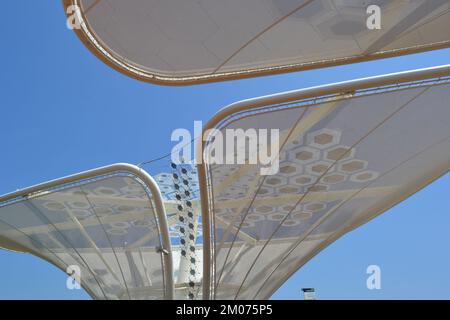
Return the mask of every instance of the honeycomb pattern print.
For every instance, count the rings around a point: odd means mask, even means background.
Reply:
[[[255,165],[248,167],[246,171],[236,165],[216,166],[212,167],[212,173],[215,184],[215,213],[219,220],[227,224],[231,222],[243,230],[257,227],[259,223],[282,222],[282,228],[298,227],[315,221],[319,216],[324,214],[339,201],[327,199],[326,193],[335,191],[352,190],[377,178],[380,174],[375,170],[371,169],[368,161],[358,157],[358,151],[342,143],[341,131],[325,128],[312,132],[288,142],[280,154],[280,163],[279,172],[275,175],[259,176],[259,168]],[[230,176],[238,177],[233,183],[220,190],[220,186],[224,184]],[[312,200],[306,197],[297,206],[296,204],[306,193],[312,197],[319,200]],[[252,205],[248,207],[251,198],[256,194],[255,199]],[[313,197],[314,193],[322,196]]]

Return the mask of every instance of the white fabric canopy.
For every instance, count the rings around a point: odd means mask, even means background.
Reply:
[[[216,81],[320,67],[399,55],[450,46],[450,2],[446,0],[374,0],[367,3],[357,0],[152,0],[63,0],[66,8],[72,5],[79,6],[82,19],[81,29],[75,30],[87,46],[99,57],[113,67],[133,77],[152,82],[167,84],[185,84]],[[366,11],[368,4],[380,6],[381,12],[381,30],[369,30],[366,24],[369,15]]]
[[[270,297],[291,275],[321,250],[347,232],[377,216],[447,172],[450,166],[450,88],[447,65],[447,77],[424,77],[428,70],[333,85],[244,101],[222,110],[207,127],[217,129],[210,134],[210,138],[220,132],[226,141],[225,129],[280,129],[279,172],[274,175],[262,176],[259,164],[209,164],[208,147],[204,149],[205,164],[199,169],[205,236],[205,255],[210,244],[210,256],[205,256],[205,291],[209,289],[213,299],[265,299]],[[370,86],[371,82],[385,84],[381,86]],[[421,81],[401,80],[415,77]],[[206,284],[210,276],[210,288]]]
[[[262,176],[259,164],[209,164],[208,159],[195,171],[181,165],[171,173],[161,173],[156,176],[159,185],[141,168],[126,164],[108,166],[41,184],[0,197],[0,246],[6,249],[31,253],[66,271],[67,266],[74,265],[81,267],[81,284],[95,299],[160,299],[164,298],[267,299],[297,270],[328,245],[346,233],[372,219],[433,181],[449,170],[450,164],[450,65],[353,81],[247,100],[222,109],[206,126],[212,136],[227,129],[280,129],[279,170],[275,175]],[[197,196],[199,185],[202,217],[198,222],[199,206]],[[205,154],[210,146],[205,143]]]
[[[94,299],[167,299],[172,297],[173,283],[172,258],[170,245],[167,241],[168,233],[159,193],[154,193],[156,184],[142,170],[130,165],[115,165],[51,182],[52,187],[42,186],[0,198],[0,246],[10,249],[31,253],[46,260],[66,272],[68,266],[79,267],[81,284]]]

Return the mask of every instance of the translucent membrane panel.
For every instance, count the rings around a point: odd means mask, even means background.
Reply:
[[[160,234],[150,191],[142,181],[130,174],[117,174],[79,182],[36,194],[7,203],[0,204],[0,241],[17,244],[26,250],[45,259],[65,271],[68,266],[75,265],[81,269],[81,285],[96,299],[160,299],[164,297],[164,285],[162,257],[157,248],[161,248]]]
[[[78,4],[83,22],[77,32],[85,44],[103,60],[113,67],[131,76],[152,82],[171,84],[182,84],[215,81],[313,68],[404,54],[449,46],[450,4],[448,0],[400,0],[396,1],[378,0],[367,2],[356,0],[226,0],[127,0],[64,0],[66,7]],[[378,6],[379,11],[371,9],[367,14],[368,4]],[[73,16],[73,9],[69,9],[69,16]]]
[[[228,165],[217,164],[206,166],[209,183],[209,209],[213,226],[212,286],[213,296],[218,299],[266,299],[294,272],[321,250],[345,233],[375,217],[447,172],[450,166],[450,107],[450,86],[447,81],[430,84],[401,85],[360,91],[331,98],[321,98],[302,105],[301,101],[282,106],[274,105],[230,116],[218,129],[226,138],[226,129],[279,129],[279,171],[271,175],[262,175],[258,164]]]

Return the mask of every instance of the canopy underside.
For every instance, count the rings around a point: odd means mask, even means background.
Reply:
[[[211,268],[211,297],[215,299],[267,299],[298,269],[326,246],[347,232],[377,216],[447,172],[450,166],[450,107],[450,86],[448,77],[432,80],[400,84],[362,90],[351,90],[347,93],[284,103],[272,102],[269,106],[262,101],[255,101],[257,107],[233,113],[219,120],[210,138],[221,132],[226,141],[226,129],[280,129],[279,172],[273,175],[261,175],[261,164],[247,164],[237,165],[211,164],[207,146],[204,151],[206,174],[206,181],[200,181],[200,186],[207,186],[204,214],[211,215],[211,252],[210,265],[204,268]]]
[[[46,189],[1,203],[0,210],[0,246],[32,253],[46,260],[66,272],[79,267],[81,284],[94,299],[160,299],[167,298],[167,281],[163,256],[160,227],[153,196],[148,186],[138,177],[128,172],[119,172],[107,175],[93,176],[87,180],[75,181],[69,184],[64,183],[51,189]]]
[[[329,66],[404,54],[450,46],[450,4],[448,0],[400,0],[396,1],[374,0],[369,4],[379,6],[381,13],[381,29],[370,29],[367,25],[370,15],[366,11],[368,5],[358,0],[203,0],[128,0],[63,0],[67,10],[70,5],[78,5],[83,22],[77,32],[83,41],[94,53],[111,66],[133,77],[147,81],[165,84],[186,84],[215,81]],[[74,12],[69,10],[68,15]]]

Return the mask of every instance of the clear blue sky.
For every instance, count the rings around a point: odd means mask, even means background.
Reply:
[[[191,87],[165,87],[147,84],[128,78],[106,66],[91,54],[65,25],[65,17],[60,1],[51,0],[27,1],[5,1],[2,5],[3,14],[0,23],[1,44],[0,57],[3,64],[0,73],[0,135],[1,139],[0,176],[0,194],[65,175],[117,162],[138,163],[167,153],[171,149],[170,134],[176,128],[192,128],[194,120],[207,121],[219,108],[242,99],[345,80],[450,63],[450,49],[392,59],[290,74]],[[316,287],[318,298],[356,299],[427,298],[450,299],[450,232],[450,211],[447,200],[450,188],[450,174],[439,180],[368,224],[345,236],[322,252],[294,276],[275,294],[274,298],[301,298],[301,287]],[[12,253],[0,250],[0,299],[25,298],[48,299],[88,299],[88,295],[80,290],[68,291],[65,285],[65,274],[45,262],[28,255]],[[382,289],[369,291],[366,287],[366,267],[372,263],[382,267]]]

